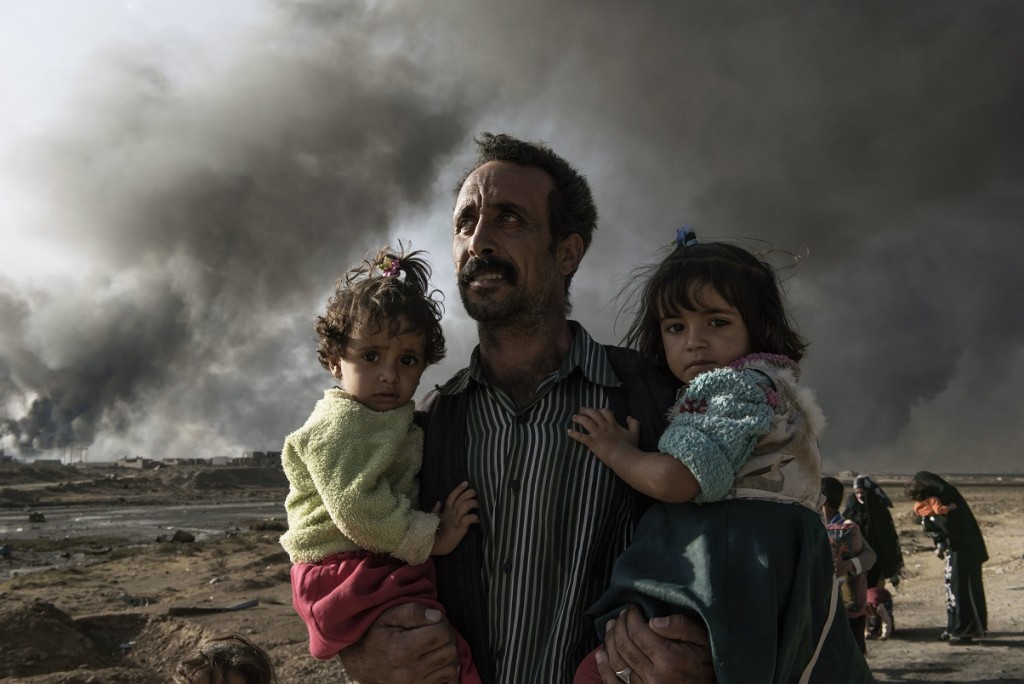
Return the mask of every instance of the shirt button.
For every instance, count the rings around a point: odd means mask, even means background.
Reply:
[[[509,560],[505,560],[502,564],[501,569],[503,573],[508,574],[512,571],[512,562]]]
[[[494,658],[499,661],[503,659],[505,654],[505,651],[503,647],[498,647],[495,652]]]
[[[526,414],[521,414],[516,417],[516,422],[520,424],[524,424],[528,422],[529,418]]]
[[[519,492],[520,488],[520,481],[517,479],[511,482],[509,486],[510,491],[515,494]]]

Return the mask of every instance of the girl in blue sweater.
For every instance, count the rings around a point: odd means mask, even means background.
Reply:
[[[707,623],[718,682],[872,681],[844,619],[837,619],[832,556],[820,515],[820,458],[817,441],[826,422],[811,392],[798,384],[799,366],[806,344],[788,320],[773,267],[738,246],[698,241],[691,230],[680,229],[674,250],[643,282],[637,316],[625,341],[683,383],[656,454],[637,448],[637,423],[631,417],[623,428],[606,408],[581,408],[570,433],[629,484],[655,501],[640,521],[632,543],[616,562],[610,588],[591,610],[599,632],[627,606],[638,605],[649,618],[689,611]],[[628,682],[631,669],[614,648],[601,658],[620,680]],[[595,652],[579,667],[576,682],[600,682]]]

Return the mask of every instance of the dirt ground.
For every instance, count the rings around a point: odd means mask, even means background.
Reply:
[[[239,521],[221,537],[194,542],[165,542],[130,546],[120,545],[116,539],[91,538],[1,541],[9,546],[9,557],[0,559],[0,568],[15,576],[0,584],[0,684],[23,682],[28,684],[143,683],[169,682],[176,662],[207,635],[238,631],[267,649],[275,663],[282,682],[335,681],[335,665],[308,656],[305,630],[291,610],[287,557],[277,544],[283,519]],[[984,568],[990,620],[990,635],[967,646],[951,646],[937,639],[945,623],[941,563],[910,515],[910,505],[901,495],[901,479],[894,476],[881,482],[897,502],[896,517],[907,568],[895,599],[896,634],[889,641],[868,641],[868,662],[880,682],[1024,682],[1024,534],[1019,523],[1024,515],[1024,477],[1007,478],[1000,482],[952,478],[973,508],[985,534],[991,558]],[[45,512],[47,506],[90,503],[99,506],[213,500],[283,500],[286,489],[279,471],[251,472],[163,467],[160,471],[127,475],[58,467],[57,473],[15,473],[6,465],[0,467],[0,508]],[[58,566],[46,571],[32,571],[41,564]]]

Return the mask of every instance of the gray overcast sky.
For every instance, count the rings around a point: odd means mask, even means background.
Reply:
[[[76,439],[91,444],[90,457],[215,455],[278,448],[285,434],[300,424],[330,379],[314,360],[311,324],[339,272],[378,244],[402,238],[431,253],[437,285],[448,293],[449,361],[427,373],[424,389],[463,365],[476,337],[454,293],[448,241],[452,185],[472,157],[472,137],[485,129],[545,141],[587,173],[602,215],[594,244],[574,285],[575,316],[600,340],[616,341],[614,297],[632,268],[653,259],[683,222],[708,238],[744,239],[750,247],[801,255],[785,281],[794,315],[812,344],[803,369],[831,421],[822,443],[826,470],[1018,472],[1024,427],[1024,319],[1017,308],[1024,278],[1018,259],[1024,248],[1024,75],[1024,2],[823,3],[458,1],[216,3],[98,2],[87,12],[53,0],[25,3],[1,0],[3,70],[0,156],[0,417],[14,422],[4,441]]]

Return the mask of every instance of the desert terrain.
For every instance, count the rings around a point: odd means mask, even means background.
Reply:
[[[136,516],[141,507],[207,511],[211,505],[245,502],[282,502],[288,487],[280,470],[259,468],[165,466],[156,470],[128,472],[91,467],[0,465],[0,472],[0,603],[0,684],[168,683],[176,662],[207,635],[238,631],[268,650],[283,682],[335,681],[335,665],[309,657],[304,628],[291,610],[287,557],[276,542],[284,526],[283,509],[268,505],[269,515],[244,514],[213,529],[205,511],[173,529],[161,524],[147,532],[147,522],[139,516],[134,537],[70,521],[57,512],[69,506]],[[868,661],[879,682],[1024,682],[1024,504],[1024,477],[950,477],[972,507],[982,527],[991,557],[984,570],[991,632],[971,645],[951,646],[937,639],[945,621],[941,563],[910,514],[910,503],[901,497],[903,477],[878,477],[898,506],[894,512],[906,562],[905,575],[895,596],[896,633],[889,641],[868,641]],[[853,476],[840,474],[848,486]]]

